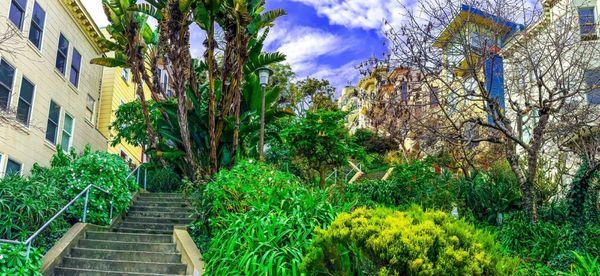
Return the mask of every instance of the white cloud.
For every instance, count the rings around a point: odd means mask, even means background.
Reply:
[[[265,45],[267,50],[276,50],[286,55],[286,61],[299,76],[304,76],[315,71],[315,69],[318,65],[317,61],[322,57],[339,55],[351,49],[355,43],[352,39],[339,36],[335,34],[311,27],[301,26],[290,26],[280,25],[280,27],[273,29],[269,35]]]
[[[95,22],[99,27],[104,27],[108,25],[108,20],[104,12],[102,5],[102,1],[100,0],[82,0],[82,2],[84,6]]]
[[[362,61],[358,60],[355,60],[347,63],[337,68],[331,68],[330,66],[324,65],[316,67],[314,72],[310,76],[315,78],[324,79],[328,79],[331,85],[337,88],[337,97],[341,91],[341,89],[349,84],[353,84],[357,82],[360,76],[359,71],[354,67]]]
[[[291,0],[298,2],[314,7],[319,15],[328,18],[331,24],[341,25],[350,28],[361,28],[366,30],[370,30],[374,29],[378,30],[382,28],[384,20],[388,20],[392,24],[401,19],[398,15],[401,5],[397,0]]]

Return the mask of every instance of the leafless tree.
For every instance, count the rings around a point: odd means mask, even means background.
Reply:
[[[600,44],[588,29],[580,28],[577,6],[556,1],[544,1],[546,8],[541,4],[518,0],[502,0],[468,1],[463,5],[447,0],[423,0],[403,9],[405,21],[399,26],[387,26],[387,35],[391,43],[389,63],[419,70],[425,77],[422,83],[425,89],[440,92],[435,94],[439,107],[430,113],[439,121],[435,133],[446,142],[454,143],[466,158],[493,145],[500,148],[518,179],[523,197],[524,208],[533,222],[537,220],[537,214],[540,161],[545,152],[561,148],[556,142],[559,138],[597,124],[600,114],[595,87],[598,83],[597,63],[600,59]]]

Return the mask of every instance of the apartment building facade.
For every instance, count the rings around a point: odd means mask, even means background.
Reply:
[[[600,147],[594,150],[586,147],[598,147],[600,139],[600,0],[548,0],[543,2],[543,15],[525,31],[512,39],[501,53],[506,61],[507,90],[513,91],[510,96],[513,106],[524,107],[519,113],[509,109],[508,115],[515,128],[519,127],[521,139],[528,144],[534,138],[535,127],[539,125],[541,111],[545,102],[553,102],[556,109],[545,113],[550,115],[546,133],[553,138],[545,143],[542,150],[547,158],[548,172],[553,173],[562,170],[574,174],[582,160],[581,156],[600,151]],[[542,104],[533,99],[542,99]],[[563,182],[569,183],[568,176]],[[537,88],[541,84],[543,88]]]
[[[0,121],[0,176],[9,173],[27,174],[34,164],[47,165],[59,146],[66,150],[73,148],[81,150],[88,144],[92,150],[105,150],[107,146],[107,138],[98,131],[98,113],[97,106],[100,98],[103,67],[91,65],[89,61],[103,53],[101,40],[103,36],[79,0],[7,0],[0,2],[0,33],[12,34],[11,38],[0,45],[0,109],[3,114]]]

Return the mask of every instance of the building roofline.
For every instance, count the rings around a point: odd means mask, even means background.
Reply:
[[[85,7],[80,0],[59,0],[65,7],[76,22],[87,38],[91,43],[96,50],[102,53],[107,51],[106,47],[103,42],[105,38],[100,29],[95,22]]]
[[[504,19],[471,6],[464,4],[462,4],[459,12],[445,28],[440,34],[438,38],[434,41],[433,46],[439,48],[443,48],[450,40],[453,31],[457,28],[463,26],[469,16],[474,16],[485,23],[489,23],[492,27],[496,26],[499,29],[506,29],[506,38],[518,31],[522,31],[525,27],[521,24],[518,24]]]

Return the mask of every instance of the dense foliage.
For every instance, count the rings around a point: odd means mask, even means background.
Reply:
[[[10,176],[0,179],[0,236],[4,239],[24,240],[40,227],[52,216],[90,184],[95,185],[109,192],[110,196],[95,189],[90,190],[86,222],[102,225],[108,225],[111,201],[113,205],[113,213],[117,214],[127,209],[132,198],[132,192],[138,188],[134,181],[126,181],[129,169],[126,163],[116,155],[103,152],[92,152],[88,149],[78,156],[74,151],[68,154],[59,149],[57,153],[52,159],[50,167],[43,167],[35,165],[29,177]],[[12,269],[25,269],[29,267],[39,266],[37,256],[52,246],[70,226],[81,219],[84,201],[83,196],[70,208],[34,240],[33,252],[26,266],[16,265]],[[25,252],[19,248],[9,245],[1,247],[7,254],[0,252],[0,256],[6,255],[11,264],[25,262]]]
[[[207,265],[207,273],[217,275],[226,274],[273,275],[298,274],[302,257],[309,244],[315,227],[325,227],[334,219],[337,208],[328,202],[326,193],[320,190],[312,190],[302,185],[298,178],[288,173],[278,171],[267,165],[250,161],[239,162],[230,171],[222,171],[206,186],[200,199],[199,209],[207,220],[208,227],[201,225],[202,221],[196,223],[193,228],[198,236],[210,234],[210,242],[203,252]]]
[[[352,144],[348,134],[343,125],[344,112],[335,111],[317,111],[315,112],[308,112],[305,117],[298,118],[294,123],[290,125],[285,134],[286,142],[291,148],[293,155],[298,157],[299,161],[304,163],[307,167],[319,173],[320,184],[324,189],[326,172],[331,169],[344,165],[347,161],[352,152]]]
[[[147,190],[150,192],[174,192],[180,189],[182,185],[182,179],[181,175],[176,172],[172,169],[168,167],[162,167],[155,168],[153,167],[148,169],[147,174]]]
[[[418,274],[433,275],[489,275],[514,273],[519,261],[503,254],[501,248],[495,241],[493,235],[477,229],[472,225],[460,220],[455,219],[440,211],[424,212],[418,208],[412,208],[404,212],[383,208],[373,210],[364,208],[360,208],[351,213],[340,213],[328,229],[317,229],[317,235],[309,252],[304,260],[303,268],[311,275],[414,275]]]
[[[15,245],[0,243],[0,275],[42,275],[39,271],[42,264],[42,250],[40,249],[32,248],[27,259],[26,255],[26,248],[22,245],[15,246]]]
[[[354,183],[348,186],[348,191],[352,196],[356,197],[361,204],[368,206],[382,205],[387,206],[408,207],[413,204],[418,204],[425,208],[433,208],[450,210],[458,202],[454,190],[453,182],[449,174],[439,174],[434,170],[431,160],[426,160],[402,164],[397,166],[392,177],[388,180],[370,180]]]

